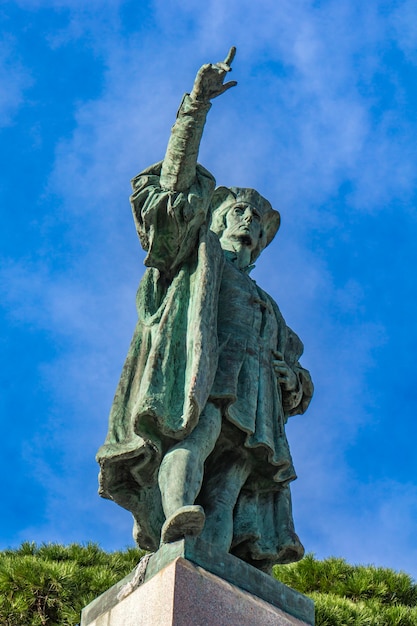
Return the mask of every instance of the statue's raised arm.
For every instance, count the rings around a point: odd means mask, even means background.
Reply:
[[[236,84],[235,80],[224,83],[225,76],[231,71],[231,65],[236,49],[232,47],[224,62],[203,65],[197,74],[192,91],[184,96],[177,114],[177,118],[172,130],[164,160],[148,168],[135,177],[132,182],[133,190],[131,201],[137,232],[142,246],[147,253],[145,265],[156,268],[168,277],[173,277],[178,269],[195,251],[201,227],[208,222],[210,211],[210,203],[215,186],[215,179],[211,174],[197,163],[198,152],[207,114],[211,106],[210,99],[217,97]]]
[[[232,47],[224,61],[214,64],[206,64],[201,67],[197,74],[191,94],[185,94],[178,111],[177,118],[172,130],[161,172],[161,187],[168,190],[183,191],[189,188],[195,179],[197,159],[202,135],[207,114],[211,106],[210,100],[220,95],[237,84],[235,80],[224,83],[226,75],[232,70],[231,65],[237,49]]]

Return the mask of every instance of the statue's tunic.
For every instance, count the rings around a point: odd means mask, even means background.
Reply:
[[[258,455],[264,457],[266,473],[273,471],[278,482],[291,480],[295,477],[284,429],[285,419],[282,402],[281,389],[272,366],[274,356],[272,351],[285,348],[287,328],[283,319],[270,297],[257,286],[247,273],[243,272],[228,260],[225,264],[219,293],[218,312],[218,327],[219,357],[216,375],[210,395],[211,399],[221,400],[225,405],[224,416],[246,434],[245,447],[258,449]],[[298,393],[295,404],[299,404],[301,389]]]
[[[287,416],[304,412],[313,393],[309,373],[297,363],[303,349],[300,340],[286,325],[276,304],[249,276],[237,268],[221,249],[218,237],[209,230],[211,197],[215,184],[213,177],[199,165],[195,184],[186,192],[173,192],[160,189],[159,178],[161,163],[146,170],[133,180],[132,207],[139,237],[147,255],[145,263],[148,267],[139,287],[137,303],[139,319],[111,410],[108,436],[97,457],[101,467],[100,492],[132,512],[136,522],[136,535],[141,548],[158,548],[161,528],[164,521],[157,474],[164,453],[193,430],[207,402],[215,402],[222,407],[224,419],[242,439],[242,444],[259,462],[236,503],[233,546],[246,542],[242,558],[272,559],[279,551],[281,527],[293,530],[289,494],[285,487],[295,476],[284,428]],[[281,392],[272,365],[274,350],[280,351],[297,376],[298,388],[293,392]],[[263,523],[270,536],[262,535]],[[276,536],[270,535],[275,526]],[[216,458],[216,447],[211,456]]]

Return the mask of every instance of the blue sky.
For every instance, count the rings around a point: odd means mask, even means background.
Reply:
[[[129,208],[130,178],[162,157],[183,91],[190,90],[199,65],[223,59],[231,45],[238,46],[232,77],[240,84],[213,103],[199,158],[222,185],[256,187],[282,214],[282,230],[258,262],[253,276],[277,301],[289,325],[297,331],[305,343],[304,365],[310,369],[317,389],[309,411],[288,423],[288,435],[299,478],[293,486],[295,524],[306,549],[321,558],[335,554],[355,563],[371,563],[405,570],[417,578],[417,520],[416,389],[417,305],[415,271],[417,263],[417,4],[412,0],[362,2],[358,0],[228,0],[112,0],[3,0],[0,9],[0,203],[2,210],[0,285],[1,321],[2,507],[0,549],[25,541],[98,542],[106,549],[120,549],[132,543],[130,514],[97,496],[95,454],[105,437],[109,409],[135,323],[135,292],[143,270],[143,253],[137,240]]]

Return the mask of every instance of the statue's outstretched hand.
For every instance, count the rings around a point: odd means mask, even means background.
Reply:
[[[226,59],[222,62],[214,64],[206,64],[201,67],[197,74],[191,94],[191,98],[197,101],[208,102],[212,99],[220,95],[238,83],[235,81],[230,81],[224,84],[223,82],[226,74],[232,70],[231,65],[236,52],[236,47],[231,47]]]

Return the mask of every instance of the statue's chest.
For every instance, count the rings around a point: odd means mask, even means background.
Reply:
[[[277,319],[269,297],[260,290],[252,279],[229,262],[225,262],[219,295],[218,316],[218,331],[219,335],[229,334],[246,339],[257,344],[267,342],[269,346],[277,345],[278,325]]]

